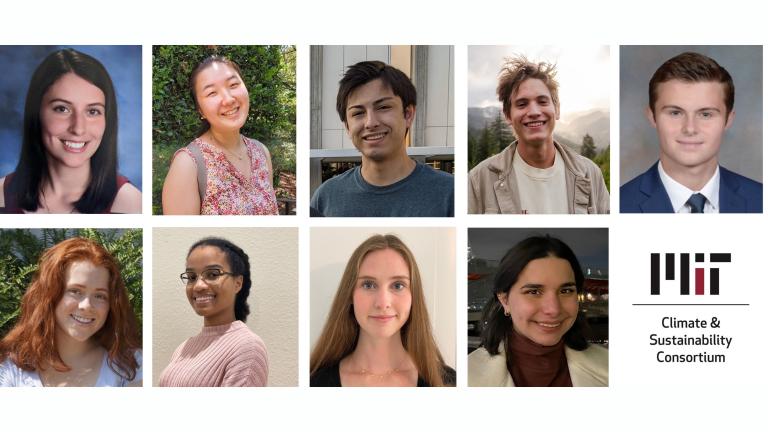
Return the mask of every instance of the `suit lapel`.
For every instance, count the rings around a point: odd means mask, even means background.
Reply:
[[[640,190],[648,199],[640,203],[640,207],[643,213],[674,213],[670,199],[659,176],[657,164],[655,164],[643,174],[641,183]]]
[[[747,204],[746,199],[739,194],[739,190],[740,186],[738,181],[732,176],[730,172],[721,167],[720,168],[720,183],[719,187],[720,213],[747,213]]]

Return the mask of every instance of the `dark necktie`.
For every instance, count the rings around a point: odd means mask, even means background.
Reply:
[[[686,203],[690,208],[692,213],[703,213],[704,205],[706,201],[706,197],[700,193],[696,193],[691,196]]]

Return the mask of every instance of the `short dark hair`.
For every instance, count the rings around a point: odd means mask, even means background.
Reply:
[[[234,307],[235,311],[235,319],[245,322],[250,311],[247,301],[252,283],[249,259],[248,255],[238,246],[226,239],[217,237],[206,237],[193,244],[189,249],[187,257],[198,247],[211,246],[216,247],[224,253],[230,267],[230,272],[237,276],[243,276],[243,282],[240,290],[236,295]]]
[[[550,256],[564,259],[568,261],[574,274],[577,293],[582,294],[584,285],[584,276],[577,258],[571,249],[562,241],[547,235],[530,237],[519,242],[507,252],[501,261],[494,280],[493,292],[485,306],[482,316],[483,329],[481,337],[483,346],[492,355],[499,355],[499,344],[503,342],[505,346],[505,350],[508,356],[511,350],[506,347],[513,327],[509,317],[505,316],[504,309],[498,298],[498,294],[507,294],[527,265],[533,260]],[[586,321],[580,310],[575,322],[563,337],[566,345],[574,350],[585,350],[589,345],[585,335],[586,329]]]
[[[26,98],[23,125],[23,137],[20,157],[12,183],[19,207],[28,211],[36,211],[40,206],[40,195],[43,185],[51,177],[48,171],[47,156],[42,140],[42,129],[40,110],[43,97],[50,87],[65,74],[72,73],[96,86],[105,94],[105,129],[99,147],[90,160],[91,179],[84,193],[74,205],[75,209],[81,213],[100,213],[108,210],[117,192],[117,149],[118,119],[116,98],[113,83],[107,71],[99,61],[88,55],[73,49],[63,49],[49,54],[35,70],[32,76]]]
[[[528,79],[537,79],[542,81],[550,91],[551,97],[555,107],[559,107],[559,96],[558,92],[559,84],[555,79],[556,73],[555,65],[544,62],[534,63],[530,61],[524,56],[513,57],[505,58],[505,62],[499,74],[499,81],[496,92],[499,100],[503,106],[503,112],[506,118],[509,118],[512,105],[510,100],[512,96],[523,82]]]
[[[386,64],[380,61],[363,61],[348,67],[343,77],[339,82],[339,87],[337,98],[336,108],[342,122],[347,125],[346,115],[347,105],[349,96],[355,89],[376,79],[381,79],[392,91],[397,96],[401,99],[404,111],[409,106],[415,106],[417,102],[417,94],[414,85],[405,73],[394,67]]]
[[[720,82],[723,86],[727,114],[733,111],[735,100],[735,88],[732,77],[726,69],[721,66],[712,58],[695,52],[685,52],[666,61],[654,73],[649,83],[649,107],[655,116],[655,104],[658,96],[657,91],[659,84],[673,80],[679,80],[690,83],[703,82]]]
[[[190,75],[188,83],[190,90],[190,94],[196,110],[200,109],[195,88],[197,76],[205,69],[214,63],[221,63],[229,66],[236,71],[241,80],[243,75],[238,65],[228,58],[220,55],[209,55],[199,62]],[[201,135],[210,129],[210,124],[207,119],[201,117],[201,123],[198,130],[198,135]]]

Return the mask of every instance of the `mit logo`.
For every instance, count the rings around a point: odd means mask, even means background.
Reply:
[[[679,255],[679,260],[680,270],[679,274],[680,288],[680,295],[690,295],[690,253],[684,253],[678,254],[670,253],[665,253],[665,280],[675,280],[675,256]],[[651,253],[651,295],[660,295],[660,275],[661,257],[661,253]],[[719,268],[709,266],[710,280],[710,295],[719,295]],[[704,287],[705,283],[704,274],[705,268],[695,267],[695,295],[704,295]],[[731,253],[709,253],[709,263],[727,263],[731,262]],[[705,263],[705,253],[695,253],[695,263]]]

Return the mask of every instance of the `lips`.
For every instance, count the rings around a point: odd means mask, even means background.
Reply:
[[[531,128],[537,128],[541,127],[545,125],[546,121],[536,120],[538,121],[533,121],[525,123],[524,124],[526,127]]]
[[[211,304],[214,300],[216,296],[212,294],[201,294],[193,296],[193,300],[196,305],[206,305]]]
[[[91,323],[95,322],[95,318],[89,318],[74,314],[70,314],[70,317],[75,321],[80,324],[85,325],[91,324]]]
[[[373,315],[375,316],[370,316],[370,318],[378,322],[383,323],[387,323],[395,319],[397,315]]]
[[[63,145],[65,150],[72,153],[81,153],[85,151],[87,146],[88,142],[84,141],[77,141],[67,140],[59,139]]]
[[[367,134],[363,136],[363,140],[368,143],[370,143],[382,140],[387,134],[387,132],[379,132],[375,133]]]
[[[228,111],[220,113],[221,116],[224,117],[233,117],[237,115],[240,109],[240,107],[238,106]]]

